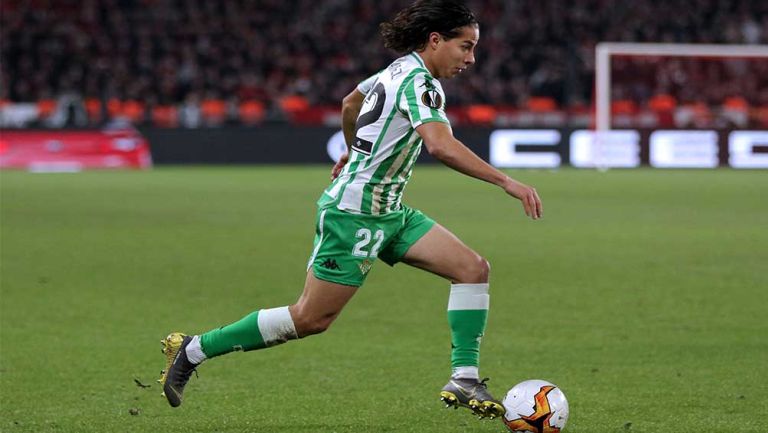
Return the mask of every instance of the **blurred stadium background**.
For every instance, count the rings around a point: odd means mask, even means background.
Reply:
[[[396,55],[382,48],[376,27],[408,1],[235,1],[213,2],[189,0],[5,1],[1,4],[2,74],[0,78],[0,125],[7,134],[0,148],[3,167],[29,165],[9,128],[138,128],[148,140],[156,163],[327,162],[327,152],[299,152],[284,143],[302,142],[300,148],[323,149],[330,135],[325,129],[338,128],[340,101],[358,82],[387,65]],[[447,110],[458,135],[467,129],[487,128],[486,134],[464,136],[478,153],[490,159],[489,136],[492,129],[557,129],[557,138],[523,137],[524,144],[554,146],[557,159],[502,155],[497,166],[547,166],[571,163],[572,131],[595,128],[595,48],[599,41],[749,45],[768,52],[768,3],[749,0],[643,1],[626,3],[601,0],[578,0],[565,5],[552,1],[469,1],[483,25],[476,66],[470,73],[446,82]],[[701,142],[692,151],[702,153],[697,161],[680,161],[679,166],[728,165],[733,129],[764,131],[768,128],[768,61],[766,57],[715,58],[640,56],[613,56],[611,63],[610,111],[612,127],[639,131],[631,161],[614,165],[652,164],[650,132],[654,130],[689,129],[717,131],[711,139],[685,136],[680,140]],[[748,136],[747,166],[766,166],[766,139],[764,135]],[[78,139],[46,145],[36,136],[38,151],[65,155]],[[296,135],[296,126],[318,129]],[[114,155],[105,165],[122,165]],[[127,165],[137,165],[142,159],[135,157]],[[520,154],[538,149],[521,147]],[[131,147],[125,139],[116,147]],[[574,164],[596,165],[593,160]]]

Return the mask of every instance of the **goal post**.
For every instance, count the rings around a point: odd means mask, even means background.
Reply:
[[[596,112],[596,130],[599,132],[611,130],[611,57],[616,55],[625,56],[683,57],[753,58],[768,58],[768,45],[705,44],[648,43],[621,43],[604,42],[596,44],[596,90],[595,94]]]
[[[768,58],[768,45],[710,44],[654,43],[629,43],[601,42],[596,45],[595,54],[595,124],[594,159],[596,168],[602,169],[607,168],[603,156],[603,146],[611,141],[608,139],[612,129],[612,111],[611,88],[612,84],[611,69],[611,61],[613,56],[664,57],[713,58]]]

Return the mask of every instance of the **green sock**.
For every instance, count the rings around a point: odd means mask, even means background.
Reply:
[[[298,338],[294,325],[287,306],[278,308],[259,310],[248,315],[236,322],[210,331],[200,335],[201,349],[208,359],[235,351],[248,351],[261,349],[283,343],[291,339]]]
[[[233,323],[210,331],[200,335],[201,348],[207,357],[210,358],[235,351],[246,351],[260,349],[266,347],[258,326],[258,319],[259,311],[256,311]]]
[[[448,308],[448,319],[451,330],[452,350],[451,363],[453,371],[459,367],[479,367],[479,351],[481,339],[484,333],[487,321],[489,302],[489,284],[452,284]]]

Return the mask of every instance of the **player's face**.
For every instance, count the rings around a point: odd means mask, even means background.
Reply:
[[[435,65],[437,70],[438,78],[451,78],[463,72],[471,65],[475,63],[474,49],[478,42],[479,38],[479,28],[475,25],[469,25],[461,28],[461,32],[457,37],[447,40],[442,38],[437,45],[435,56]]]

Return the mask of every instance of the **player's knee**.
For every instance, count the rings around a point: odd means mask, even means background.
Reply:
[[[475,254],[473,258],[469,260],[463,268],[458,282],[470,284],[485,283],[489,282],[490,267],[490,263],[482,256]]]
[[[297,316],[293,318],[295,328],[298,335],[301,338],[322,333],[329,328],[335,316],[315,317],[316,316],[298,314]]]
[[[326,331],[330,326],[332,322],[332,319],[317,319],[312,321],[307,324],[306,331],[306,335],[315,335],[320,334]]]
[[[490,269],[490,264],[488,260],[481,256],[477,256],[475,275],[477,279],[477,283],[486,283],[489,281]]]
[[[302,328],[301,331],[297,330],[297,335],[298,333],[299,338],[304,338],[312,335],[316,335],[323,332],[328,328],[318,325],[313,324],[309,324]]]

